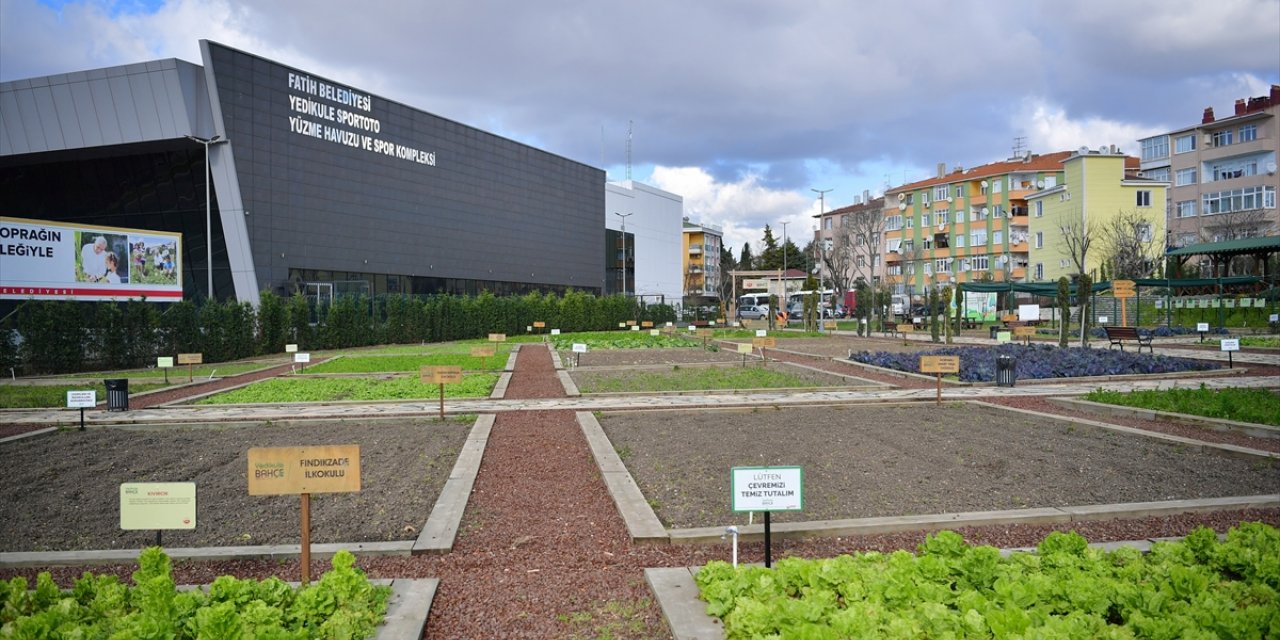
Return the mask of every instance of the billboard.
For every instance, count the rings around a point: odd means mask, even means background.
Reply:
[[[0,299],[30,299],[95,301],[145,298],[149,301],[174,302],[182,300],[181,235],[174,233],[13,218],[0,218]]]

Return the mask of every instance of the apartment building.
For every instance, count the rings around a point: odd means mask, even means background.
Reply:
[[[1171,182],[1167,213],[1170,245],[1177,246],[1280,234],[1280,220],[1277,216],[1276,193],[1280,180],[1277,174],[1277,157],[1280,153],[1280,85],[1271,85],[1269,95],[1236,100],[1233,113],[1219,119],[1211,106],[1205,109],[1200,123],[1140,140],[1142,175],[1153,180]]]
[[[721,302],[717,288],[721,275],[720,264],[723,230],[717,226],[690,222],[688,216],[683,219],[683,233],[682,272],[684,276],[684,306],[704,306],[717,305]]]
[[[825,288],[838,280],[841,290],[851,290],[859,280],[869,283],[883,282],[884,270],[883,257],[879,249],[883,232],[884,197],[871,198],[870,191],[864,191],[860,197],[856,197],[852,205],[813,215],[819,224],[815,232],[816,249],[822,253],[818,258],[819,270],[818,274]]]
[[[1074,152],[1064,151],[1041,155],[1028,152],[1006,160],[968,169],[956,168],[948,172],[943,164],[938,165],[937,176],[887,190],[884,200],[883,252],[885,280],[895,294],[917,295],[936,285],[960,282],[993,281],[1026,281],[1030,260],[1028,196],[1057,185],[1063,180],[1063,163]]]
[[[1029,267],[1025,282],[1051,282],[1080,272],[1079,260],[1083,258],[1085,271],[1096,281],[1104,271],[1111,276],[1140,277],[1130,271],[1140,261],[1145,269],[1153,269],[1163,252],[1167,182],[1138,177],[1139,158],[1121,154],[1115,145],[1095,150],[1082,148],[1063,161],[1063,178],[1055,185],[1028,195]],[[1081,243],[1088,240],[1088,251],[1081,251]]]

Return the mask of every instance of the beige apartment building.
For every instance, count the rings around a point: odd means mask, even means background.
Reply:
[[[1280,85],[1271,85],[1269,95],[1238,99],[1230,116],[1219,117],[1211,106],[1205,109],[1200,123],[1140,140],[1142,176],[1171,183],[1168,199],[1168,243],[1173,247],[1254,237],[1280,235],[1280,220],[1277,216],[1276,193],[1280,180],[1277,170],[1280,139]]]

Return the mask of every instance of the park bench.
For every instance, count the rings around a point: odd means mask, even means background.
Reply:
[[[895,321],[889,321],[887,320],[883,322],[883,326],[882,331],[892,337],[898,333],[898,323]]]
[[[1110,342],[1110,347],[1119,346],[1123,352],[1125,341],[1135,341],[1138,345],[1138,353],[1141,353],[1141,349],[1145,346],[1149,352],[1153,354],[1152,340],[1154,336],[1150,335],[1145,336],[1141,335],[1135,327],[1113,327],[1109,326],[1104,328],[1106,335]]]

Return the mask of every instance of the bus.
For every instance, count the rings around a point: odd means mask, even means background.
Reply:
[[[738,298],[738,304],[737,308],[741,308],[745,306],[751,306],[768,307],[770,303],[770,294],[764,293],[752,293],[743,295]]]
[[[816,293],[820,296],[820,305],[823,317],[829,317],[834,314],[833,303],[840,304],[848,308],[852,307],[838,300],[832,300],[835,294],[833,290],[828,289],[820,291],[801,291],[793,293],[788,296],[788,309],[802,308],[805,300],[807,297]],[[849,292],[845,297],[852,301],[853,292]]]

